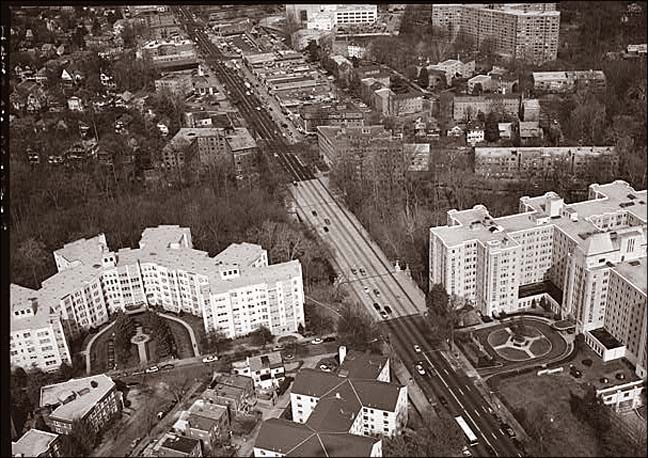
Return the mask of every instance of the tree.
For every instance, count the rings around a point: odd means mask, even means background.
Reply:
[[[93,36],[97,36],[101,34],[101,25],[98,19],[96,17],[93,19],[91,32]]]
[[[457,322],[457,304],[462,303],[457,296],[448,296],[442,284],[434,284],[426,297],[427,315],[427,321],[431,329],[437,338],[448,343],[451,349],[454,342],[454,332]]]
[[[22,262],[31,269],[33,276],[33,284],[35,288],[39,284],[37,272],[42,270],[44,263],[44,259],[48,256],[44,243],[34,238],[28,238],[22,242],[18,248],[17,253],[19,257],[19,262]]]
[[[273,336],[271,331],[267,327],[262,325],[256,330],[252,334],[253,337],[252,342],[253,345],[265,347],[267,344],[273,341]]]
[[[202,334],[201,341],[201,347],[203,352],[210,353],[214,353],[218,354],[225,350],[226,345],[231,344],[231,339],[227,338],[223,332],[219,331],[210,331],[210,332]]]
[[[500,138],[498,125],[498,121],[496,115],[491,111],[485,118],[485,140],[488,142],[496,142]]]
[[[90,456],[96,444],[98,436],[96,432],[89,423],[82,419],[77,419],[72,422],[70,433],[66,435],[62,435],[62,440],[61,444],[62,450],[62,456],[73,457],[85,457]]]
[[[475,95],[479,95],[483,92],[483,88],[481,83],[479,82],[478,82],[474,84],[472,94]]]
[[[534,440],[539,452],[540,456],[546,456],[549,449],[548,445],[549,439],[554,436],[555,428],[555,417],[551,415],[545,406],[538,406],[529,414],[527,414],[528,422],[526,426],[526,430],[530,437]]]
[[[378,338],[379,334],[374,321],[371,318],[362,308],[356,304],[345,304],[345,305],[337,324],[337,328],[338,340],[340,344],[359,351],[364,351],[370,349],[377,350],[379,346]]]
[[[384,439],[384,453],[385,457],[396,456],[427,457],[437,457],[458,456],[465,443],[462,431],[452,417],[447,414],[443,413],[437,417],[429,410],[422,414],[422,425],[414,431],[408,430],[400,436]]]
[[[429,85],[429,74],[427,68],[428,67],[423,67],[420,71],[418,78],[418,83],[423,89],[427,89]]]
[[[309,330],[316,334],[322,335],[330,332],[335,329],[335,323],[331,317],[319,308],[321,307],[310,302],[304,304],[304,313],[308,321],[308,326]]]
[[[130,351],[132,347],[131,339],[134,335],[136,331],[136,327],[133,318],[129,315],[121,311],[117,311],[114,315],[114,323],[111,332],[114,333],[114,348],[116,361],[121,362],[126,362],[130,356]]]

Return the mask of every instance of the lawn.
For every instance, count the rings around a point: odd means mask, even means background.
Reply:
[[[172,320],[165,319],[171,331],[175,340],[178,355],[178,359],[188,358],[194,356],[191,340],[188,332],[184,326]]]
[[[553,375],[537,376],[534,372],[522,376],[506,379],[500,382],[498,387],[500,396],[506,403],[511,411],[528,432],[531,424],[534,420],[534,412],[541,407],[546,408],[548,412],[554,419],[551,433],[543,441],[547,449],[545,456],[598,456],[597,440],[592,429],[575,418],[571,412],[569,406],[570,390],[581,393],[578,384],[568,375]],[[541,456],[534,453],[530,456]],[[533,448],[528,451],[533,452]]]
[[[515,361],[525,361],[530,359],[528,354],[526,352],[513,348],[509,347],[497,348],[496,351],[501,356],[507,359]]]
[[[543,338],[533,341],[529,349],[536,357],[540,357],[549,352],[551,348],[551,344],[549,340]]]
[[[489,334],[488,339],[488,343],[493,347],[501,345],[507,342],[510,336],[509,332],[505,329],[499,329]]]

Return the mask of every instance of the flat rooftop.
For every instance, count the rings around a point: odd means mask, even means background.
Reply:
[[[266,354],[249,357],[249,367],[251,372],[255,372],[263,369],[274,368],[283,366],[283,359],[281,353],[278,351]]]
[[[12,443],[12,456],[36,457],[43,456],[48,451],[51,444],[58,438],[58,434],[43,431],[36,429],[30,429],[20,437],[18,441]]]
[[[634,261],[632,261],[619,263],[614,266],[613,270],[627,280],[638,289],[643,292],[644,295],[647,295],[648,281],[648,266],[647,257],[643,257]]]
[[[116,386],[111,378],[103,374],[93,376],[69,380],[61,383],[45,386],[41,388],[40,397],[40,407],[51,406],[57,406],[49,416],[60,419],[70,422],[78,418],[82,418],[104,397]]]
[[[597,328],[588,332],[594,337],[609,350],[621,347],[624,345],[613,336],[604,328]]]

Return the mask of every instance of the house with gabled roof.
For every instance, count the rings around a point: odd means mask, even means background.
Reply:
[[[399,433],[407,423],[408,415],[407,387],[390,382],[389,359],[382,356],[353,351],[347,353],[346,346],[340,346],[339,351],[340,366],[337,373],[329,373],[314,369],[302,369],[295,379],[290,396],[293,422],[275,418],[264,422],[255,443],[254,452],[255,457],[266,456],[382,456],[382,436],[391,437]]]

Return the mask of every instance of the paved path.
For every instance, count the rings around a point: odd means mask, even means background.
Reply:
[[[199,357],[200,353],[195,335],[193,328],[184,321],[171,315],[166,314],[161,312],[158,312],[160,316],[164,317],[171,320],[179,323],[184,326],[187,330],[190,336],[195,357]]]
[[[86,371],[87,375],[91,375],[91,350],[92,346],[97,338],[108,330],[114,325],[114,321],[112,321],[103,329],[95,335],[91,339],[86,347],[85,353],[86,359]]]

